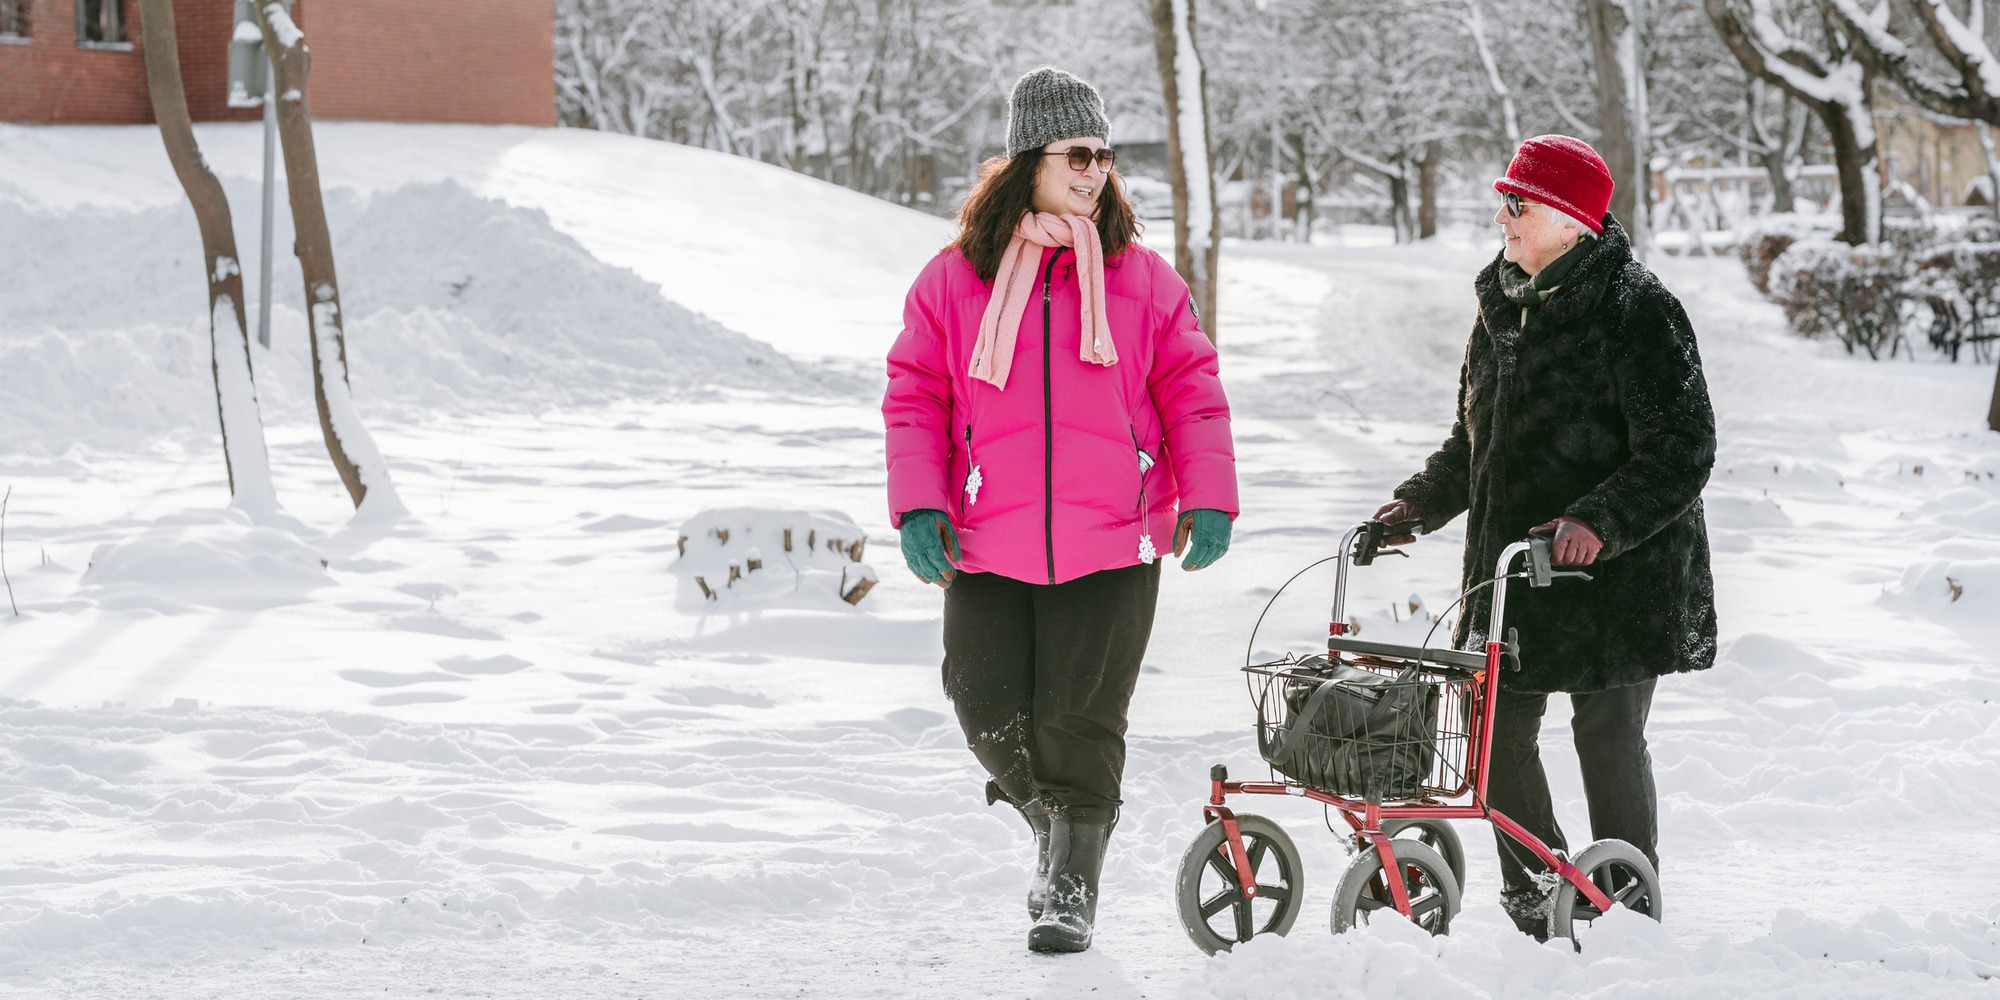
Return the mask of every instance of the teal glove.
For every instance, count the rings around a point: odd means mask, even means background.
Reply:
[[[952,564],[961,556],[954,531],[944,513],[930,509],[918,509],[903,514],[900,532],[901,549],[910,570],[923,581],[947,587],[956,574]]]
[[[1177,529],[1174,554],[1178,557],[1185,548],[1188,555],[1182,566],[1187,570],[1197,570],[1205,568],[1221,558],[1228,550],[1232,528],[1229,516],[1223,512],[1211,509],[1197,509],[1182,513]]]

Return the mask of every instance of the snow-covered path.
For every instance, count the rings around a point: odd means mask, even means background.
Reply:
[[[127,445],[0,453],[0,481],[12,485],[3,558],[23,614],[0,622],[0,985],[50,996],[1192,996],[1994,996],[2000,957],[2000,876],[1990,864],[2000,812],[2000,435],[1975,433],[1992,373],[1965,366],[1859,363],[1786,336],[1732,261],[1661,261],[1696,320],[1721,423],[1722,456],[1708,494],[1726,652],[1716,670],[1663,683],[1651,730],[1663,804],[1667,923],[1617,925],[1582,958],[1513,935],[1496,907],[1485,830],[1461,827],[1473,859],[1466,910],[1449,941],[1414,940],[1391,926],[1333,940],[1323,928],[1343,854],[1315,811],[1289,799],[1269,804],[1307,852],[1308,899],[1294,935],[1205,960],[1178,929],[1169,891],[1213,762],[1255,766],[1239,674],[1247,630],[1274,588],[1377,505],[1444,434],[1482,250],[1448,243],[1403,248],[1226,246],[1221,325],[1246,504],[1230,556],[1200,575],[1172,571],[1133,714],[1131,759],[1097,948],[1071,959],[1027,955],[1020,895],[1028,847],[1011,817],[989,807],[937,684],[939,596],[903,573],[883,510],[874,366],[842,370],[806,392],[737,387],[582,406],[494,363],[417,408],[371,396],[371,386],[415,387],[428,375],[388,369],[465,340],[449,296],[356,328],[357,395],[413,516],[395,525],[351,524],[295,381],[303,346],[281,319],[277,350],[257,356],[278,490],[298,524],[253,528],[224,511],[220,454],[201,432],[156,439],[119,430],[158,393],[199,379],[145,381],[150,356],[112,358],[146,303],[89,303],[84,371],[123,373],[104,407],[80,388],[62,428],[100,422]],[[670,574],[678,526],[698,509],[758,503],[831,508],[856,518],[883,579],[859,610],[795,608],[707,615]],[[501,196],[530,174],[557,230],[670,275],[675,236],[569,195],[566,163],[606,156],[607,137],[443,130],[416,168]],[[1380,634],[1408,630],[1406,597],[1440,609],[1453,596],[1457,530],[1358,576],[1350,610]],[[340,170],[404,200],[352,209],[357,223],[400,211],[474,221],[485,234],[556,247],[547,222],[490,210],[459,190],[419,188],[352,150]],[[834,329],[879,338],[899,247],[843,263],[866,278],[817,306]],[[1330,574],[1307,574],[1271,608],[1257,650],[1308,649],[1322,637]],[[1560,810],[1575,844],[1587,838],[1559,703],[1546,733]],[[37,324],[64,311],[32,300],[0,303],[0,347],[57,345]],[[573,285],[632,294],[584,260],[556,259]],[[78,131],[116,174],[132,135]],[[746,307],[744,323],[783,323],[797,300]],[[500,167],[462,168],[474,147],[504,150]],[[131,267],[171,294],[171,272],[133,257]],[[688,158],[619,147],[644,169]],[[173,236],[172,219],[144,216],[137,232]],[[329,141],[380,141],[377,131],[332,129]],[[186,332],[152,328],[135,343],[172,343]],[[167,425],[207,404],[161,404]]]
[[[1229,559],[1201,576],[1173,574],[1136,706],[1128,796],[1097,950],[1071,961],[1021,952],[1020,839],[1010,820],[978,802],[978,782],[935,685],[935,596],[890,565],[860,620],[733,623],[677,613],[668,576],[675,524],[705,504],[810,489],[815,504],[853,512],[888,562],[872,400],[638,405],[509,419],[488,416],[379,432],[416,518],[385,534],[324,537],[328,580],[307,594],[226,595],[185,587],[78,588],[92,546],[214,502],[216,470],[173,451],[11,468],[10,563],[27,617],[4,630],[0,762],[13,858],[0,887],[1,972],[57,995],[113,995],[139,981],[149,995],[358,995],[428,988],[479,995],[938,996],[1008,985],[1026,995],[1166,996],[1203,981],[1232,996],[1247,975],[1326,959],[1322,909],[1342,856],[1312,810],[1276,803],[1307,851],[1313,894],[1294,938],[1208,964],[1182,938],[1167,894],[1211,761],[1253,765],[1234,663],[1268,589],[1321,552],[1435,442],[1447,417],[1473,252],[1233,248],[1224,310],[1248,511]],[[1940,429],[1979,400],[1980,373],[1933,366],[1863,366],[1778,337],[1724,263],[1669,268],[1695,310],[1725,426],[1725,463],[1711,492],[1729,662],[1664,687],[1652,732],[1664,799],[1670,936],[1628,973],[1648,978],[1720,933],[1793,958],[1823,944],[1855,989],[1954,996],[1978,982],[1933,978],[1967,961],[2000,965],[2000,878],[1984,863],[2000,813],[2000,670],[1950,623],[1950,602],[1910,595],[1920,618],[1889,613],[1879,594],[1948,531],[1947,558],[1993,557],[1994,525],[1996,449]],[[307,523],[336,523],[338,499],[308,427],[276,427],[272,440],[282,493]],[[1414,590],[1436,608],[1450,595],[1454,535],[1360,583],[1378,609]],[[1465,828],[1475,859],[1455,973],[1514,947],[1499,931],[1481,829]],[[1307,647],[1322,627],[1325,579],[1308,576],[1275,607],[1259,648]],[[1897,947],[1959,956],[1912,972],[1883,972],[1875,959]],[[1885,905],[1915,925],[1868,932],[1849,925]],[[1383,936],[1368,953],[1378,965],[1418,945]],[[1556,766],[1564,814],[1581,817],[1573,776]],[[1544,987],[1585,966],[1543,955]],[[1786,415],[1825,393],[1846,405]],[[1796,908],[1827,927],[1777,916]]]

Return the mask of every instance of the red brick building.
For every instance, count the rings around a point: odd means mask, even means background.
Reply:
[[[293,14],[313,55],[308,101],[315,119],[554,126],[553,0],[295,0]],[[138,0],[0,0],[0,121],[19,123],[144,124],[153,122],[145,75]],[[228,58],[235,6],[228,0],[173,0],[179,54],[191,117],[196,121],[255,120],[259,110],[227,107]]]

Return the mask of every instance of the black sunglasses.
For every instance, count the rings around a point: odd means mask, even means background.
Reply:
[[[1517,219],[1522,216],[1524,209],[1523,199],[1516,193],[1509,191],[1503,193],[1505,208],[1510,217]]]
[[[1108,147],[1095,150],[1080,145],[1065,150],[1043,153],[1044,156],[1062,155],[1067,157],[1067,163],[1074,171],[1081,172],[1087,169],[1093,160],[1107,173],[1111,172],[1114,168],[1117,156],[1116,151]]]

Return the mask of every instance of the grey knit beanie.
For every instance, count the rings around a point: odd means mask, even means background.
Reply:
[[[1011,158],[1060,140],[1083,137],[1096,137],[1108,141],[1109,124],[1102,99],[1094,87],[1073,75],[1050,66],[1028,72],[1016,82],[1011,93],[1007,131],[1007,156]]]

